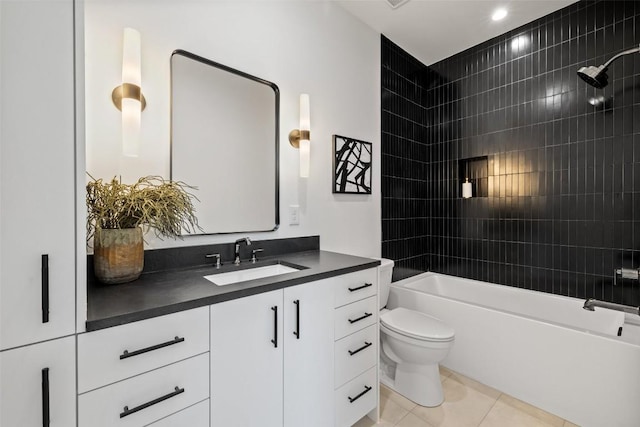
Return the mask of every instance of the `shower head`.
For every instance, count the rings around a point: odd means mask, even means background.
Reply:
[[[581,67],[577,73],[580,78],[587,83],[592,86],[598,89],[601,89],[607,86],[608,82],[608,76],[606,73],[607,69],[603,66],[598,67],[592,66],[585,67]]]
[[[588,84],[598,89],[601,89],[607,86],[608,82],[608,77],[606,73],[610,64],[620,57],[626,55],[640,52],[640,46],[620,53],[616,55],[604,64],[598,67],[592,66],[581,67],[577,72],[578,76]]]

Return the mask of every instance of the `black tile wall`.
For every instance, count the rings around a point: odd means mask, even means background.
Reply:
[[[400,268],[393,280],[427,270],[540,291],[583,298],[590,297],[632,305],[640,305],[640,286],[637,281],[625,281],[613,287],[614,268],[640,268],[640,53],[623,57],[609,66],[609,86],[602,90],[594,89],[579,79],[575,72],[583,65],[601,65],[617,53],[640,44],[640,1],[582,1],[432,65],[424,66],[389,40],[382,37],[382,116],[383,256],[396,260]],[[460,166],[467,159],[485,156],[488,161],[488,197],[461,198]]]

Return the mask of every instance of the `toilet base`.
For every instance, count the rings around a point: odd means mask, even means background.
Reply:
[[[424,365],[415,365],[403,363],[395,365],[395,378],[392,378],[388,373],[381,371],[380,380],[383,384],[405,397],[422,406],[429,407],[436,407],[440,405],[444,402],[444,397],[438,364]]]

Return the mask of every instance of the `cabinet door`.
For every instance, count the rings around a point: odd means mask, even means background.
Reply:
[[[334,323],[333,319],[334,307],[334,288],[330,278],[284,289],[284,426],[291,427],[303,426],[308,427],[326,427],[334,424],[334,383],[333,379],[334,365]]]
[[[75,278],[74,116],[73,2],[69,0],[54,1],[0,1],[0,164],[0,350],[71,334],[75,331]],[[48,284],[48,312],[46,297]]]
[[[213,305],[211,307],[211,392],[210,396],[211,416],[211,425],[228,427],[265,426],[281,427],[283,423],[283,356],[282,289]]]
[[[71,427],[76,425],[75,362],[75,337],[69,337],[0,352],[0,426],[41,427],[45,425],[52,427]],[[45,422],[48,417],[50,423]]]

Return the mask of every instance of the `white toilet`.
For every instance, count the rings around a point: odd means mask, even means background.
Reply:
[[[381,382],[407,398],[422,406],[432,407],[440,405],[444,400],[438,365],[446,356],[454,341],[454,329],[439,320],[426,314],[400,307],[389,310],[384,308],[388,299],[394,262],[387,259],[381,259],[379,289],[380,302]]]

